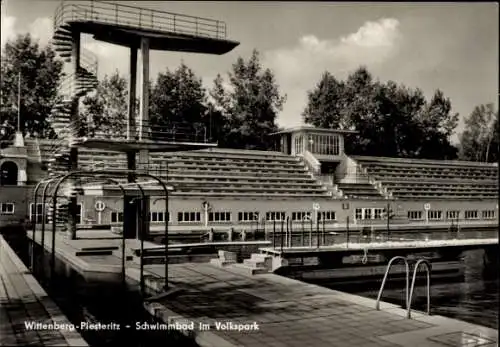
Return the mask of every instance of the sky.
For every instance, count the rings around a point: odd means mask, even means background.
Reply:
[[[227,78],[227,73],[238,57],[249,58],[253,49],[260,51],[263,67],[273,69],[282,93],[287,94],[287,100],[278,117],[279,126],[290,127],[302,124],[301,114],[307,103],[307,92],[315,87],[323,72],[329,71],[339,79],[343,79],[361,65],[366,66],[376,79],[383,81],[392,80],[410,87],[422,89],[427,98],[431,97],[436,89],[441,89],[451,100],[453,111],[462,115],[457,134],[463,129],[463,117],[469,115],[477,104],[493,102],[498,110],[499,62],[498,3],[399,3],[281,2],[165,1],[122,1],[123,4],[216,19],[226,22],[228,38],[241,43],[234,50],[222,56],[151,51],[150,77],[154,78],[158,72],[177,68],[182,61],[195,71],[209,89],[217,73]],[[1,23],[1,46],[20,33],[30,32],[43,46],[49,42],[53,29],[52,18],[60,1],[38,0],[2,0]],[[128,69],[129,50],[125,48],[93,40],[89,35],[81,39],[83,47],[95,53],[98,57],[100,78],[117,70],[126,75]]]

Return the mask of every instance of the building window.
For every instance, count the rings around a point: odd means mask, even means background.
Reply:
[[[384,209],[382,208],[374,208],[373,213],[374,219],[382,219],[382,214]]]
[[[82,221],[83,207],[81,203],[77,204],[76,221],[77,224],[81,224]]]
[[[309,220],[311,219],[311,213],[309,212],[292,212],[292,221],[296,221]]]
[[[422,211],[408,211],[408,219],[411,220],[420,220],[424,219],[422,217],[423,214]]]
[[[469,211],[465,211],[465,219],[478,219],[478,211],[476,210],[467,210]]]
[[[269,221],[280,221],[285,220],[285,212],[267,212],[266,215],[266,220]]]
[[[332,221],[336,220],[336,212],[334,211],[321,211],[321,219],[325,221]]]
[[[450,210],[452,211],[447,211],[446,218],[449,220],[455,220],[459,218],[459,215],[460,211],[454,210]]]
[[[361,208],[357,208],[356,210],[355,208],[355,219],[357,220],[361,220],[363,217],[363,210]]]
[[[14,214],[15,208],[15,204],[13,203],[1,203],[0,206],[0,213],[5,215],[9,214]]]
[[[149,214],[149,218],[150,222],[165,222],[165,213],[163,212],[150,212]]]
[[[111,215],[111,222],[114,223],[123,222],[123,212],[112,212]]]
[[[493,210],[486,210],[482,211],[482,218],[485,219],[494,219],[495,217],[495,211]]]
[[[209,215],[209,222],[230,222],[231,220],[231,213],[229,212],[210,212]]]
[[[428,219],[431,220],[441,220],[442,218],[442,211],[433,210],[429,210],[428,213]]]
[[[11,161],[5,161],[7,162],[3,162],[0,166],[0,185],[17,185],[18,173],[18,169],[17,164]]]
[[[371,219],[372,217],[372,210],[368,208],[366,208],[365,210],[364,208],[363,219]]]
[[[260,215],[259,212],[238,212],[238,221],[241,222],[245,222],[256,221],[260,219]]]
[[[338,136],[333,136],[332,141],[333,141],[332,148],[332,154],[335,155],[339,155],[340,153],[340,137]]]
[[[201,213],[199,212],[179,212],[178,215],[178,222],[200,222],[201,220]]]
[[[30,221],[34,221],[37,223],[42,223],[42,215],[43,217],[42,210],[42,203],[37,203],[37,207],[35,211],[34,204],[35,203],[30,203],[29,213],[30,217]],[[45,204],[45,209],[46,223],[48,214],[49,204]]]

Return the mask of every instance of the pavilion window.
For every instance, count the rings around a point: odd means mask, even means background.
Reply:
[[[469,211],[465,211],[465,219],[478,219],[478,211],[476,210],[467,210]]]

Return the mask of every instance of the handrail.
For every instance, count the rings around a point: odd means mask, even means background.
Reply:
[[[410,291],[408,299],[407,312],[407,318],[411,319],[411,305],[413,297],[413,293],[416,279],[417,271],[419,267],[420,264],[423,264],[426,270],[427,276],[427,315],[430,315],[430,281],[431,265],[429,261],[425,259],[419,259],[416,263],[415,265],[413,277]]]
[[[409,307],[408,297],[409,285],[409,266],[407,258],[406,258],[402,256],[394,256],[389,262],[386,269],[385,273],[380,290],[379,291],[376,302],[376,310],[380,310],[380,301],[382,294],[389,272],[390,269],[394,261],[399,260],[403,260],[405,264],[406,274],[406,289],[405,293],[406,299],[406,307]]]
[[[82,2],[63,2],[56,10],[54,21],[54,29],[69,21],[88,21],[135,27],[148,30],[160,30],[183,34],[208,37],[218,39],[225,39],[226,35],[226,24],[222,21],[156,10],[143,8],[127,5],[115,4],[99,1],[91,1],[87,4],[82,4]]]

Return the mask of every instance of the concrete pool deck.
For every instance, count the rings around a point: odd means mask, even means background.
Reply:
[[[77,331],[67,327],[71,324],[58,307],[51,299],[0,234],[0,346],[88,346]],[[35,328],[26,324],[57,324],[64,327],[59,329],[41,327]]]
[[[167,296],[144,304],[148,310],[164,322],[179,323],[194,322],[195,329],[183,331],[195,339],[200,346],[208,347],[241,346],[277,347],[310,345],[317,346],[430,347],[460,346],[465,347],[493,347],[498,345],[498,330],[488,328],[440,316],[429,316],[414,311],[411,319],[406,319],[406,311],[396,305],[382,303],[380,312],[376,310],[374,300],[325,288],[272,274],[250,275],[235,266],[218,267],[208,263],[169,264],[169,283],[179,290]],[[115,256],[75,256],[74,251],[58,237],[56,241],[56,256],[63,259],[84,272],[90,270],[121,272],[121,259]],[[152,277],[162,277],[164,272],[164,265],[147,265],[144,272],[150,276],[146,283],[152,284]],[[129,281],[139,282],[139,268],[128,261],[126,273]],[[221,323],[228,325],[247,324],[242,326],[253,330],[238,331],[221,329]],[[88,245],[103,245],[103,240],[85,239]]]

